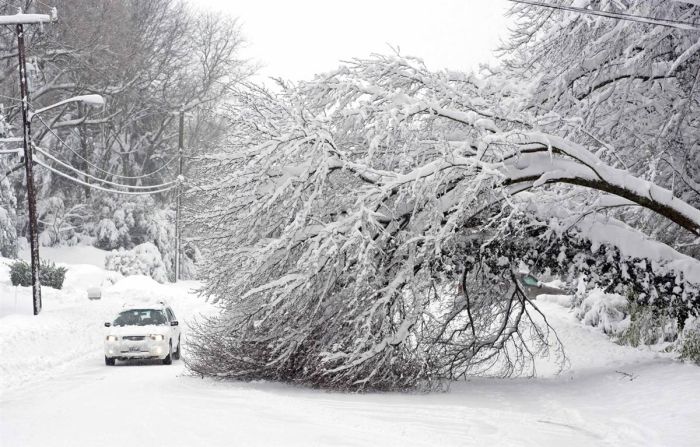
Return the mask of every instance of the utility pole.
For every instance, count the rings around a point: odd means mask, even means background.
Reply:
[[[35,188],[33,174],[33,166],[31,132],[31,120],[29,108],[29,89],[27,77],[24,37],[24,24],[41,24],[50,22],[56,18],[56,9],[52,10],[51,16],[40,14],[23,14],[20,8],[14,16],[0,16],[0,25],[15,25],[18,45],[18,52],[21,105],[23,124],[23,143],[27,188],[29,226],[31,254],[31,264],[33,307],[33,314],[38,316],[42,307],[40,278],[39,278],[40,266]]]
[[[180,227],[181,213],[181,196],[182,190],[179,182],[176,191],[176,219],[175,230],[176,234],[175,249],[175,283],[180,279],[180,263],[181,241],[181,231]],[[178,180],[179,181],[182,175],[183,165],[184,130],[184,105],[180,107],[179,118],[179,129],[178,152],[179,157]]]
[[[89,157],[89,152],[85,121],[87,114],[87,105],[83,104],[78,104],[79,116],[86,117],[78,127],[80,146],[83,160],[82,169],[84,172],[89,173],[90,166],[88,161]],[[86,202],[90,199],[90,187],[86,185],[84,187],[85,198]],[[84,178],[86,184],[90,184],[90,178],[88,177]]]
[[[31,133],[31,122],[29,118],[29,96],[26,67],[23,24],[19,23],[15,26],[18,42],[20,89],[23,126],[23,138],[27,192],[31,258],[31,268],[33,299],[33,314],[38,315],[42,307],[40,277],[40,266],[35,187],[33,175],[33,161]]]

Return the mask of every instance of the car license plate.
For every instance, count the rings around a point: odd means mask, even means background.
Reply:
[[[139,352],[140,350],[139,346],[130,346],[129,349],[130,352]]]

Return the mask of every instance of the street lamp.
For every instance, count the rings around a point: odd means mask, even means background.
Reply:
[[[28,90],[26,82],[26,68],[21,57],[20,70],[20,87],[22,98],[23,136],[27,190],[31,259],[33,310],[34,315],[38,315],[42,308],[41,295],[41,290],[39,278],[40,267],[36,202],[33,177],[33,151],[31,133],[31,122],[33,118],[41,113],[72,102],[79,102],[91,105],[104,105],[104,99],[99,95],[85,95],[72,97],[33,112],[28,109]]]

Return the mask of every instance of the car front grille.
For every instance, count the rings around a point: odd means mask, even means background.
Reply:
[[[123,340],[136,341],[141,341],[145,340],[146,337],[144,336],[123,336],[122,338]]]

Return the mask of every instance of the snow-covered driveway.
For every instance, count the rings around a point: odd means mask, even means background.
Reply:
[[[700,368],[649,352],[615,345],[595,329],[580,326],[566,309],[553,302],[540,303],[569,349],[572,369],[555,378],[511,380],[483,379],[457,384],[447,393],[391,393],[353,394],[333,393],[269,383],[218,382],[188,375],[181,360],[167,367],[153,362],[105,367],[101,349],[104,332],[101,321],[122,301],[143,291],[154,296],[168,296],[181,321],[213,309],[190,292],[187,285],[158,285],[144,278],[129,277],[106,288],[103,302],[88,302],[80,296],[79,284],[100,276],[89,267],[74,267],[63,292],[46,292],[46,307],[41,316],[6,315],[0,318],[0,440],[2,447],[89,446],[326,446],[581,446],[610,445],[692,446],[700,437]],[[16,292],[0,281],[0,296]],[[19,299],[30,290],[19,289]]]

